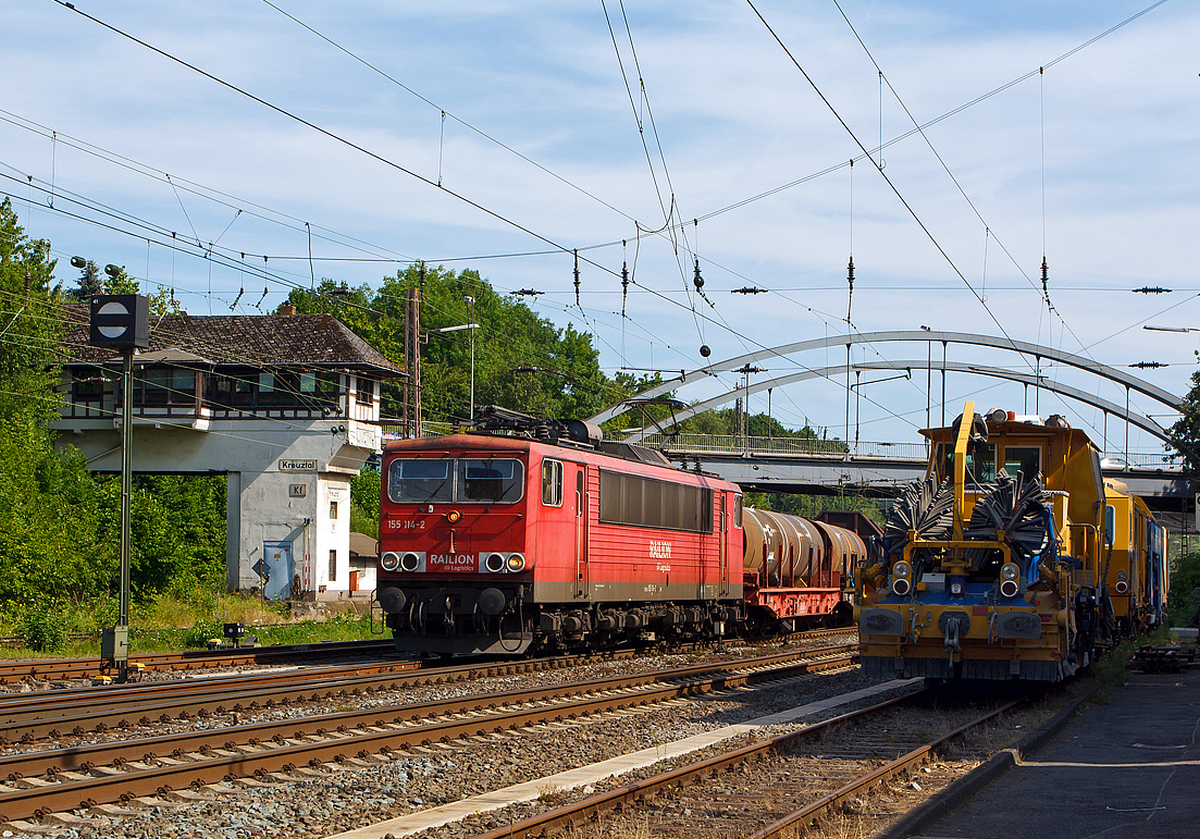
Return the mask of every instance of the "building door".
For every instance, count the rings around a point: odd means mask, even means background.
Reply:
[[[275,600],[286,599],[291,596],[293,569],[293,543],[289,541],[263,541],[263,559],[254,565],[262,581],[262,591],[265,598]]]

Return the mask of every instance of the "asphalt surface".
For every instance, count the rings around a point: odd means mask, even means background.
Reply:
[[[931,826],[909,836],[922,839],[1083,839],[1093,837],[1116,837],[1120,839],[1198,839],[1200,829],[1200,668],[1176,674],[1134,674],[1126,685],[1112,689],[1106,700],[1092,701],[1053,738]]]

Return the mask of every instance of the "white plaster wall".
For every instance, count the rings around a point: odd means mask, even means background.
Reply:
[[[342,417],[333,419],[295,420],[256,418],[205,421],[206,429],[135,418],[133,440],[133,468],[135,472],[227,474],[227,582],[231,588],[256,589],[261,581],[252,566],[262,557],[263,541],[293,541],[293,571],[301,575],[303,590],[334,596],[349,590],[349,477],[357,474],[368,455],[381,449],[382,433],[378,425]],[[72,444],[83,452],[93,470],[115,472],[120,470],[120,435],[112,420],[63,418],[54,424],[60,433],[59,446]],[[337,550],[337,579],[329,581],[329,550]],[[338,519],[330,520],[330,500],[338,501]],[[303,497],[292,496],[290,487],[305,485]]]

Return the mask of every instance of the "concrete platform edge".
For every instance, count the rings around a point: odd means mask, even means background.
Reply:
[[[1072,701],[1045,725],[1020,740],[1015,747],[1002,750],[897,820],[887,828],[875,834],[872,839],[901,839],[923,831],[943,818],[953,809],[996,780],[1026,756],[1035,751],[1057,734],[1078,714],[1079,708],[1089,701],[1101,685],[1097,683]]]

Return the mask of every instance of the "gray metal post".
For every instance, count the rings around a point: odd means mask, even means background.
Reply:
[[[132,475],[133,361],[134,347],[122,348],[123,359],[122,380],[122,443],[120,567],[119,615],[117,625],[117,635],[123,634],[127,642],[130,616],[130,575]],[[125,681],[128,674],[128,644],[119,646],[116,661],[119,681]]]

